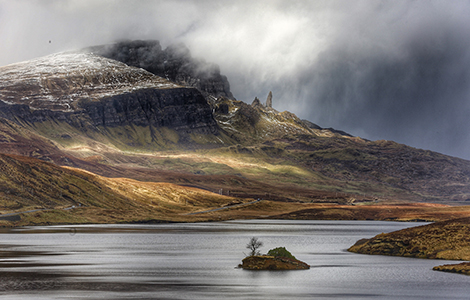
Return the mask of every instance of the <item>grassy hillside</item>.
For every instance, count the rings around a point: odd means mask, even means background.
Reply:
[[[167,222],[173,221],[186,222],[237,219],[265,218],[286,219],[349,219],[404,220],[440,220],[460,216],[470,216],[470,208],[463,206],[456,207],[424,204],[382,203],[360,202],[364,205],[339,205],[330,202],[341,201],[341,198],[329,198],[325,195],[317,194],[317,201],[301,202],[272,201],[268,200],[252,203],[254,197],[241,197],[241,191],[259,193],[260,183],[247,180],[241,177],[225,176],[204,177],[200,184],[208,184],[208,178],[213,178],[213,186],[221,184],[245,186],[245,190],[232,190],[226,195],[227,189],[212,191],[188,186],[188,182],[197,182],[196,178],[202,175],[181,176],[182,173],[172,173],[175,181],[181,181],[184,185],[162,182],[154,182],[118,177],[105,177],[71,167],[62,167],[36,159],[22,156],[0,154],[0,226],[11,226],[57,224],[104,223]],[[264,190],[279,191],[279,194],[267,195],[268,199],[287,195],[281,186],[264,186]],[[149,175],[144,171],[140,176]],[[121,172],[130,171],[122,168]],[[229,196],[235,193],[237,197]]]
[[[470,231],[470,217],[461,218],[438,222],[427,225],[406,229],[390,233],[377,235],[375,238],[360,240],[354,245],[347,250],[349,251],[364,254],[372,254],[402,256],[410,257],[455,260],[470,260],[470,238],[467,233]],[[466,263],[460,264],[439,266],[432,269],[439,271],[452,272],[470,275],[470,264]]]
[[[78,223],[146,222],[152,220],[168,221],[183,220],[191,220],[181,215],[192,212],[211,208],[215,208],[234,203],[242,203],[250,200],[242,200],[220,195],[199,189],[166,183],[143,182],[124,178],[106,178],[84,171],[68,167],[61,167],[35,159],[21,156],[7,155],[0,155],[0,213],[5,214],[35,210],[39,211],[20,215],[21,219],[13,218],[15,222],[7,222],[10,218],[0,218],[5,225]]]
[[[348,250],[353,252],[365,254],[375,254],[401,256],[424,258],[460,260],[470,260],[470,238],[468,235],[470,228],[470,218],[465,218],[455,219],[407,229],[385,234],[381,234],[369,240],[360,240]]]

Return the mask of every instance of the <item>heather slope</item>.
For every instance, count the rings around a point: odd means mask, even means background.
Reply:
[[[107,178],[77,169],[66,167],[61,167],[37,159],[0,154],[0,192],[1,214],[21,213],[19,218],[14,218],[13,222],[9,222],[10,218],[0,218],[4,225],[58,224],[67,223],[103,223],[165,221],[188,221],[201,219],[197,217],[185,216],[187,213],[224,206],[230,204],[248,202],[249,200],[237,199],[194,188],[165,183],[144,182],[125,178]],[[39,210],[31,213],[23,213],[32,210]]]

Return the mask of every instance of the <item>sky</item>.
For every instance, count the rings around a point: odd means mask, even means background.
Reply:
[[[174,43],[184,43],[194,56],[219,65],[222,73],[228,77],[232,92],[237,99],[251,103],[256,96],[264,102],[269,92],[273,91],[273,107],[280,111],[288,110],[323,127],[331,127],[371,140],[389,140],[470,160],[470,17],[470,1],[396,0],[387,1],[373,0],[224,0],[138,0],[0,0],[0,66],[57,52],[76,49],[128,39],[157,39],[165,47]]]

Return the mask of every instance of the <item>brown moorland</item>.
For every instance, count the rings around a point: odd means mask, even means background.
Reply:
[[[438,259],[457,260],[470,260],[470,237],[468,233],[470,230],[470,217],[443,221],[384,234],[380,234],[370,239],[364,239],[360,240],[354,245],[348,249],[349,251],[364,254],[372,254],[402,256],[409,257]],[[462,264],[455,266],[444,266],[436,267],[435,270],[454,272],[469,274],[470,268],[470,264]]]
[[[320,203],[326,200],[320,195],[317,203],[276,201],[276,199],[266,199],[253,203],[253,198],[233,197],[198,188],[162,182],[147,182],[126,178],[110,178],[101,176],[82,170],[69,167],[62,167],[33,158],[11,155],[0,155],[1,186],[0,195],[1,213],[6,216],[0,218],[4,226],[51,224],[142,222],[168,222],[172,221],[185,222],[259,218],[286,219],[388,220],[411,221],[434,221],[466,216],[470,216],[470,209],[466,206],[455,206],[421,203],[410,203],[385,201],[376,203],[369,201],[355,201],[354,204],[342,205],[334,203]],[[12,218],[7,215],[17,213],[17,217]],[[38,211],[23,213],[32,210]]]

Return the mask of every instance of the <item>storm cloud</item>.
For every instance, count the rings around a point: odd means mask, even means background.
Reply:
[[[374,1],[295,1],[288,0],[250,1],[191,1],[57,0],[0,0],[0,64],[3,65],[55,52],[108,43],[124,39],[158,39],[164,46],[182,42],[187,45],[193,55],[218,64],[231,83],[231,90],[236,98],[251,103],[255,96],[264,100],[269,91],[273,91],[273,106],[279,110],[288,110],[323,127],[332,127],[369,139],[387,139],[422,148],[470,159],[470,34],[470,1]]]

